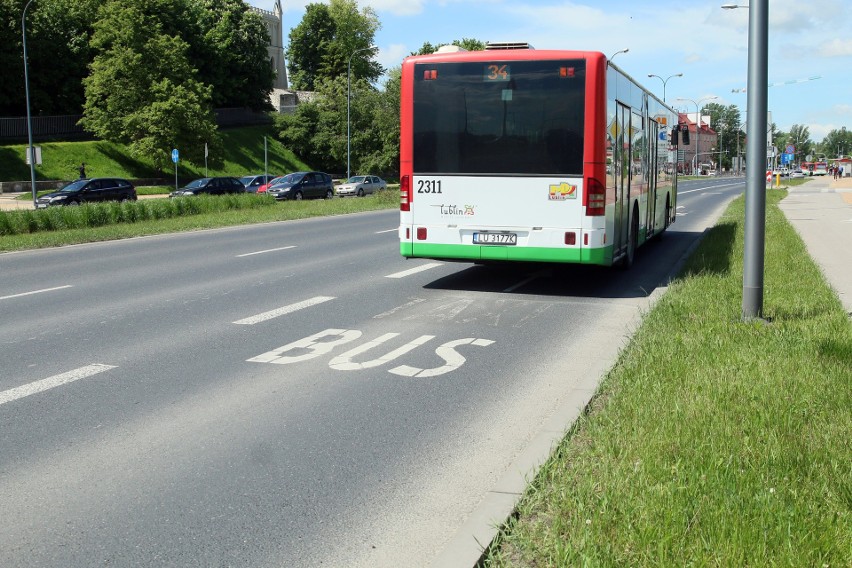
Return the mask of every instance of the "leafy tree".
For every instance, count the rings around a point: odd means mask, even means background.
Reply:
[[[810,138],[809,130],[807,126],[794,124],[787,135],[784,146],[792,144],[796,150],[795,161],[804,161],[806,156],[812,152],[814,147],[814,143]],[[779,151],[783,151],[785,147],[779,147]]]
[[[381,27],[374,10],[368,7],[359,11],[356,0],[331,0],[328,5],[315,3],[307,5],[305,15],[300,23],[289,34],[289,47],[287,51],[291,82],[294,88],[302,90],[317,90],[321,81],[347,74],[350,58],[352,62],[352,76],[365,78],[371,81],[377,80],[383,72],[381,65],[372,60],[372,52],[366,48],[371,46],[376,31]]]
[[[460,40],[453,40],[450,45],[458,46],[468,51],[480,51],[485,50],[486,46],[485,42],[470,38],[463,38]],[[425,55],[435,53],[442,44],[434,45],[427,41],[421,47],[417,52],[412,52],[411,55]]]
[[[276,125],[280,132],[280,139],[287,146],[295,149],[300,158],[320,169],[336,173],[346,173],[347,161],[347,83],[345,75],[321,81],[317,87],[317,95],[312,101],[300,104],[293,114],[276,116]],[[398,173],[399,153],[399,69],[393,69],[383,91],[378,90],[365,79],[359,79],[351,84],[349,141],[351,173],[370,173],[393,177]]]
[[[824,138],[819,147],[822,153],[829,157],[848,156],[852,151],[852,132],[844,128],[831,130]]]
[[[197,68],[201,79],[212,86],[212,99],[215,107],[247,107],[257,110],[271,109],[269,97],[274,79],[274,70],[269,62],[267,47],[270,41],[267,27],[259,15],[251,11],[243,0],[187,0],[195,21],[187,24],[191,28],[183,30],[181,35],[190,46],[189,54],[192,65]]]
[[[739,108],[735,105],[726,106],[716,103],[705,104],[702,114],[709,114],[711,118],[710,124],[719,136],[716,145],[716,151],[721,153],[714,156],[714,160],[720,160],[723,169],[731,169],[733,162],[732,158],[737,154],[738,138],[740,142],[740,152],[744,147],[740,128],[741,121]]]
[[[313,91],[323,63],[323,59],[328,45],[333,42],[336,28],[327,5],[315,3],[307,5],[305,14],[299,24],[290,31],[289,38],[289,47],[286,53],[290,82],[294,89]]]
[[[84,100],[82,80],[87,74],[91,56],[89,41],[100,1],[96,0],[45,0],[32,3],[27,12],[27,47],[29,63],[30,101],[33,114],[76,114],[80,112]],[[0,0],[0,24],[4,41],[0,42],[0,66],[4,71],[4,79],[0,84],[0,116],[23,116],[26,112],[21,21],[24,2],[17,0]]]
[[[84,80],[86,99],[82,124],[86,129],[107,140],[128,143],[133,153],[149,157],[162,170],[167,163],[171,148],[180,148],[189,160],[198,161],[203,158],[204,142],[213,146],[214,163],[220,142],[211,108],[211,89],[198,80],[187,56],[189,47],[174,31],[175,20],[169,20],[170,9],[178,4],[172,0],[136,0],[132,5],[120,0],[110,0],[101,8],[92,39],[92,46],[96,54],[91,66],[91,75]]]

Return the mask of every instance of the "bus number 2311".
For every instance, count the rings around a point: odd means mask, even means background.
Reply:
[[[418,186],[417,193],[427,193],[438,194],[442,193],[440,180],[418,180]]]

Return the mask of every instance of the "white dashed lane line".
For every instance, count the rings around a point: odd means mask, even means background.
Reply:
[[[285,306],[233,322],[234,324],[243,325],[253,325],[259,323],[284,315],[309,307],[323,303],[335,299],[335,297],[319,296],[313,298]]]
[[[387,278],[400,279],[421,272],[434,268],[438,267],[443,265],[440,263],[431,263],[400,272],[385,276]]]
[[[42,293],[65,289],[73,287],[70,285],[65,285],[56,287],[38,290],[32,291],[16,294],[4,296],[0,297],[0,300],[4,300]]]
[[[92,364],[74,370],[7,390],[0,392],[0,405],[16,400],[60,386],[107,371],[116,367],[112,365],[98,364]]]
[[[274,252],[296,248],[294,244],[290,246],[288,246],[258,251],[236,255],[236,258],[239,258]]]

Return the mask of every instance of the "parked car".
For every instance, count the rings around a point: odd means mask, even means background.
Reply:
[[[276,177],[270,174],[255,174],[253,175],[248,175],[240,178],[240,181],[244,186],[247,192],[256,193],[261,193],[266,191],[266,187],[269,181]]]
[[[269,187],[278,182],[285,176],[280,176],[269,179],[269,182],[258,187],[257,193],[267,193]]]
[[[801,170],[793,170],[790,174],[789,178],[804,178],[805,176],[804,172]]]
[[[376,191],[386,189],[387,183],[377,176],[369,175],[363,175],[361,176],[352,176],[345,182],[337,187],[337,194],[342,197],[355,195],[362,197],[368,194],[372,194]]]
[[[197,179],[176,191],[171,193],[170,197],[190,196],[203,194],[218,195],[232,193],[243,193],[246,191],[245,187],[239,179],[231,177],[211,177]]]
[[[62,205],[71,206],[79,205],[83,203],[107,201],[134,201],[138,198],[134,187],[128,180],[117,178],[94,178],[90,179],[83,179],[72,182],[58,191],[41,196],[36,201],[36,208],[43,208]]]
[[[324,198],[329,199],[334,197],[334,188],[331,175],[321,172],[295,172],[282,177],[275,183],[268,186],[267,193],[279,200],[285,200],[292,199],[297,200],[313,198]]]

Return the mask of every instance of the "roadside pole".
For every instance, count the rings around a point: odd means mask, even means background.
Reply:
[[[178,166],[177,166],[179,159],[179,154],[178,149],[173,149],[171,155],[175,170],[175,191],[179,190],[178,185]]]

